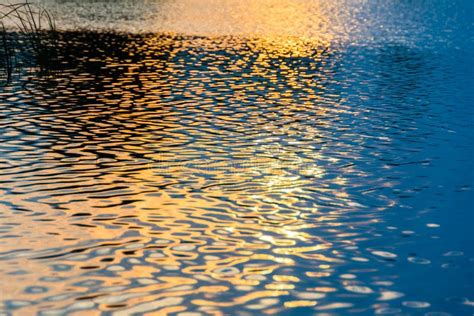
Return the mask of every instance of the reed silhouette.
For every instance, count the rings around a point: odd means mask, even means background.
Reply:
[[[0,67],[2,75],[7,82],[11,81],[12,76],[16,69],[27,68],[33,68],[38,69],[41,74],[48,73],[52,70],[58,55],[58,34],[53,16],[45,9],[36,4],[26,1],[22,3],[12,4],[0,4],[0,38],[2,45],[0,48]]]

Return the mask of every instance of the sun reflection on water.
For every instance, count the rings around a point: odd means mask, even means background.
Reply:
[[[2,268],[5,301],[26,301],[22,311],[29,314],[41,310],[87,310],[116,311],[117,315],[154,311],[161,314],[191,310],[223,316],[232,307],[277,314],[287,308],[315,307],[338,286],[327,279],[337,273],[337,267],[358,255],[357,242],[370,237],[370,225],[377,217],[371,213],[359,215],[366,208],[346,188],[359,185],[370,175],[352,162],[362,156],[360,144],[365,140],[357,132],[345,133],[347,121],[357,119],[357,110],[347,108],[334,80],[339,54],[331,45],[331,32],[301,36],[310,26],[301,24],[307,15],[317,16],[323,25],[328,20],[305,2],[292,1],[286,6],[277,6],[277,1],[253,2],[246,9],[231,0],[235,8],[204,23],[217,32],[224,32],[229,23],[251,37],[149,35],[130,40],[122,52],[107,55],[99,73],[94,73],[93,58],[84,59],[58,79],[60,89],[54,92],[31,91],[45,97],[27,100],[40,107],[51,106],[50,113],[40,112],[32,116],[18,103],[17,127],[28,125],[32,138],[19,141],[4,134],[5,142],[12,146],[32,140],[20,150],[10,151],[5,159],[12,164],[12,172],[0,177],[6,185],[2,211],[19,217],[8,234],[22,237],[11,243],[2,242],[2,260],[9,260]],[[179,19],[166,22],[183,31],[203,23],[204,15],[194,10],[200,6],[184,3]],[[22,291],[33,283],[47,290],[26,294]],[[351,307],[350,303],[333,302],[339,307]],[[24,157],[33,149],[36,157]]]

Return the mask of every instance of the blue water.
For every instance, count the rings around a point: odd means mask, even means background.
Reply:
[[[69,2],[42,1],[57,16],[59,31],[59,59],[52,72],[21,66],[0,88],[0,311],[7,315],[95,314],[220,315],[470,315],[474,313],[473,187],[474,183],[473,28],[471,1],[351,1],[225,2],[203,1],[202,6],[190,1],[126,1],[115,5],[98,1],[76,3],[76,12]]]

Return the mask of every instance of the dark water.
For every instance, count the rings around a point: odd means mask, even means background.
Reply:
[[[0,91],[0,309],[7,315],[95,314],[220,315],[470,315],[474,313],[473,194],[472,19],[469,1],[437,5],[405,1],[402,11],[384,7],[384,11],[403,15],[415,12],[423,27],[421,34],[408,18],[404,26],[354,40],[332,40],[302,36],[180,35],[156,33],[138,35],[69,31],[60,33],[62,71],[47,77],[26,69]]]

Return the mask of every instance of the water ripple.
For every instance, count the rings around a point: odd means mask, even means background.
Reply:
[[[470,262],[464,246],[437,245],[437,233],[445,227],[428,213],[447,201],[434,184],[445,183],[429,176],[447,161],[439,154],[453,141],[461,153],[466,151],[472,108],[451,110],[440,87],[457,90],[457,81],[449,77],[452,68],[437,62],[434,51],[397,43],[375,46],[337,46],[321,40],[287,36],[282,37],[196,36],[144,34],[140,35],[85,32],[60,32],[61,53],[64,58],[64,71],[49,78],[23,73],[12,85],[2,87],[0,102],[0,271],[2,286],[0,309],[45,315],[95,311],[116,315],[153,312],[183,315],[225,314],[331,313],[387,314],[423,310],[434,313],[443,308],[438,299],[407,287],[415,268],[420,277]],[[464,179],[452,191],[460,197],[472,188]],[[457,291],[446,287],[441,295]],[[434,245],[432,251],[424,250],[424,245]]]

